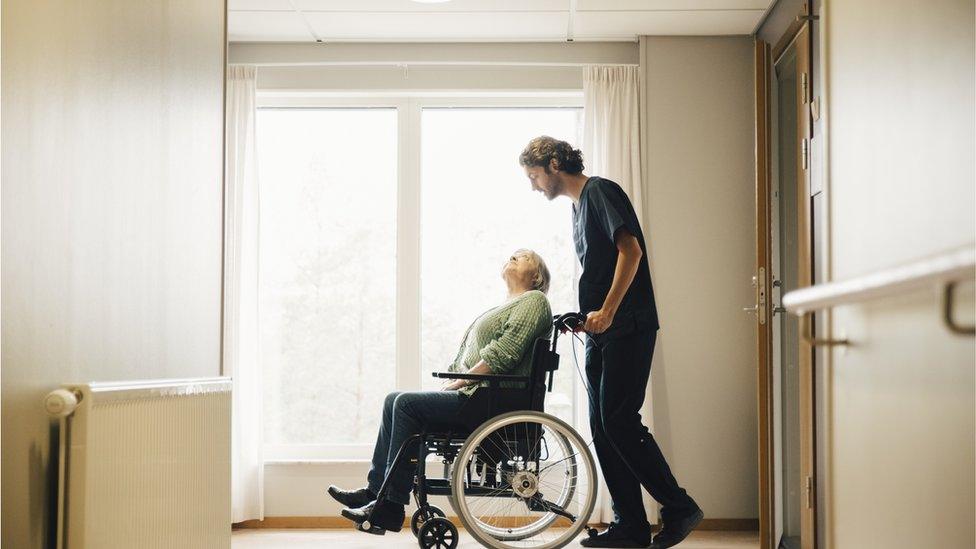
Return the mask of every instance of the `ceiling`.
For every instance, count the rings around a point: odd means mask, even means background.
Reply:
[[[229,0],[228,27],[231,42],[315,42],[451,42],[594,41],[634,41],[638,35],[740,35],[752,33],[775,0],[452,0],[445,3],[423,3],[411,0]]]

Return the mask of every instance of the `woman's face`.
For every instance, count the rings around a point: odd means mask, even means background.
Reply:
[[[530,285],[537,273],[537,267],[533,258],[528,252],[518,251],[511,255],[509,259],[504,265],[502,271],[502,275],[504,279],[520,282],[526,285]]]

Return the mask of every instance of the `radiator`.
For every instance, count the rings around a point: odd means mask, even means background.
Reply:
[[[60,420],[58,547],[68,549],[119,549],[230,548],[231,527],[230,479],[231,425],[231,380],[223,378],[70,384],[47,395],[44,407]]]

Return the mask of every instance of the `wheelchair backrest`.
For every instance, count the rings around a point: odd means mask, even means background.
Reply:
[[[551,390],[551,374],[558,369],[559,361],[559,355],[551,349],[551,340],[542,336],[536,340],[533,348],[530,391],[530,409],[544,411],[544,402],[546,390]]]

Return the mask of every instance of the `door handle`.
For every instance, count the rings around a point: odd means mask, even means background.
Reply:
[[[752,276],[751,282],[755,290],[757,303],[751,307],[744,307],[742,311],[756,314],[760,324],[762,325],[766,324],[767,308],[766,281],[766,272],[764,267],[760,267],[757,275]]]

